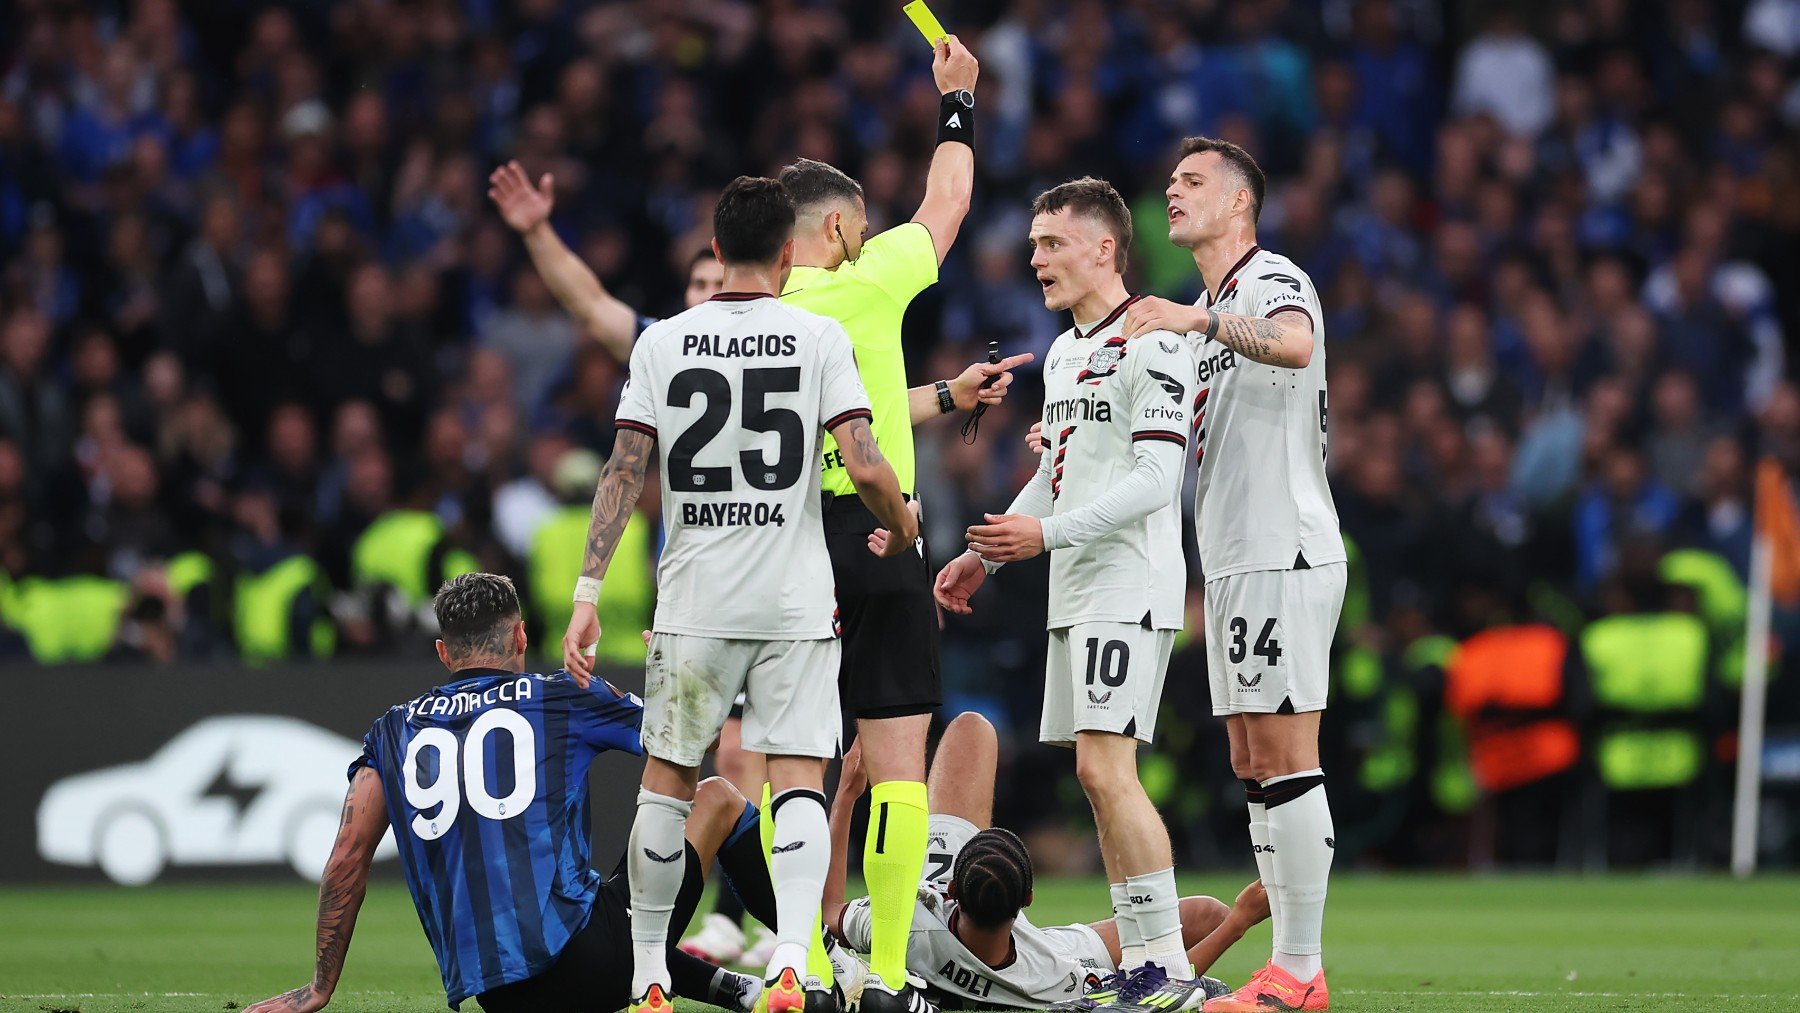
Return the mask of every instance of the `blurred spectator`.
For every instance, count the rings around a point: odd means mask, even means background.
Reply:
[[[513,277],[511,307],[493,312],[479,328],[479,337],[483,346],[498,352],[508,360],[513,376],[513,391],[516,402],[524,407],[543,404],[552,385],[565,370],[576,345],[577,333],[573,323],[557,307],[548,289],[534,270],[525,265]]]
[[[1464,48],[1457,61],[1453,102],[1456,112],[1466,115],[1485,113],[1494,117],[1505,130],[1520,137],[1535,138],[1550,122],[1554,114],[1552,68],[1549,55],[1541,43],[1525,33],[1516,13],[1507,8],[1496,8],[1489,14],[1483,30]]]

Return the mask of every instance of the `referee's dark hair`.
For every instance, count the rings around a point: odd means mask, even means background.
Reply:
[[[1253,226],[1259,221],[1266,190],[1266,176],[1254,159],[1243,147],[1227,140],[1203,136],[1193,136],[1182,139],[1179,146],[1178,161],[1195,154],[1215,152],[1239,174],[1244,185],[1250,189],[1252,197],[1251,217]]]
[[[991,826],[972,837],[958,853],[952,871],[951,892],[963,917],[981,929],[1005,928],[1031,902],[1033,891],[1033,870],[1030,855],[1023,842],[1012,831]]]
[[[764,177],[739,176],[726,186],[719,198],[714,213],[714,236],[722,260],[727,263],[765,264],[775,262],[792,235],[795,218],[795,204],[787,189],[777,180]]]
[[[511,659],[515,652],[509,636],[522,615],[518,595],[512,581],[503,575],[475,572],[457,576],[443,584],[434,597],[433,606],[444,647],[451,661],[474,659]]]
[[[1062,183],[1038,195],[1030,206],[1033,216],[1067,210],[1071,215],[1082,215],[1099,221],[1116,241],[1115,270],[1122,275],[1127,270],[1129,253],[1133,238],[1133,225],[1129,208],[1117,190],[1106,180],[1087,176]]]
[[[808,211],[826,203],[839,202],[853,204],[865,195],[860,183],[830,164],[812,159],[801,158],[783,168],[778,175],[780,182],[787,187],[797,209]]]

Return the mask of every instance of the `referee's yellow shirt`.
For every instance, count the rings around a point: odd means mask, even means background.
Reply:
[[[872,434],[897,475],[903,493],[915,492],[915,459],[901,332],[903,315],[912,298],[938,280],[938,263],[930,231],[919,223],[909,222],[876,235],[865,243],[858,258],[833,270],[794,266],[780,299],[789,304],[839,321],[846,330],[854,348],[859,373],[872,405]],[[835,441],[827,433],[823,442],[822,489],[845,496],[855,492]]]

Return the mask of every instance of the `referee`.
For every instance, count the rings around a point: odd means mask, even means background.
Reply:
[[[873,789],[863,867],[872,909],[871,974],[862,998],[864,1013],[907,1013],[916,1001],[905,971],[906,946],[927,845],[925,743],[932,715],[941,702],[937,620],[922,542],[919,551],[879,560],[867,548],[868,535],[881,525],[854,493],[837,447],[827,437],[823,449],[826,541],[833,563],[842,628],[841,699],[854,717]],[[873,412],[872,431],[909,497],[915,490],[913,419],[951,411],[955,402],[945,382],[908,393],[901,340],[901,322],[910,300],[933,283],[968,210],[974,180],[973,119],[978,60],[952,35],[935,48],[933,74],[940,93],[939,135],[922,202],[911,221],[864,240],[868,219],[861,185],[831,165],[802,158],[779,173],[796,206],[795,263],[780,299],[837,320],[849,335]],[[815,958],[810,970],[829,985],[829,963]]]

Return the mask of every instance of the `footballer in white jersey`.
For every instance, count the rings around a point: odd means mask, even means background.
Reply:
[[[1344,595],[1347,564],[1324,468],[1327,415],[1323,319],[1312,282],[1292,261],[1260,249],[1255,234],[1267,182],[1260,168],[1242,147],[1216,138],[1185,138],[1166,191],[1170,242],[1190,251],[1208,292],[1196,306],[1146,298],[1129,311],[1126,332],[1144,342],[1175,329],[1194,345],[1201,391],[1196,409],[1199,479],[1195,514],[1205,588],[1207,655],[1214,713],[1226,716],[1233,768],[1245,786],[1253,853],[1272,900],[1275,944],[1269,965],[1236,993],[1206,1002],[1207,1013],[1241,1013],[1272,1008],[1324,1011],[1330,1005],[1320,957],[1323,911],[1335,840],[1318,751],[1320,712],[1326,707],[1330,654]]]
[[[837,648],[832,619],[835,605],[818,495],[822,434],[829,431],[844,450],[844,466],[862,499],[896,538],[870,550],[889,556],[907,550],[918,533],[895,474],[873,441],[868,400],[842,325],[776,300],[793,266],[794,200],[777,180],[739,177],[723,190],[714,211],[714,250],[726,267],[723,290],[712,299],[649,329],[632,349],[632,378],[618,408],[616,445],[598,484],[574,610],[563,644],[565,666],[584,685],[593,668],[583,649],[600,636],[596,609],[602,578],[643,485],[652,451],[659,443],[666,543],[659,568],[659,603],[647,661],[642,740],[646,761],[628,855],[635,960],[631,993],[633,1009],[666,1009],[671,979],[665,957],[670,915],[681,883],[673,876],[704,753],[718,735],[739,692],[744,693],[743,745],[767,756],[776,822],[770,869],[778,900],[778,941],[765,978],[765,1005],[774,1013],[803,1010],[807,954],[829,860],[823,791],[823,764],[838,748]]]
[[[1100,998],[1097,991],[1120,984],[1115,972],[1123,957],[1119,927],[1112,919],[1048,926],[1033,924],[1023,910],[1032,902],[1033,861],[1024,843],[1009,831],[991,826],[998,747],[994,726],[978,714],[963,713],[948,725],[937,748],[929,776],[930,827],[927,866],[920,882],[906,955],[907,971],[926,982],[929,997],[946,1008],[989,1007],[1036,1009]],[[1267,913],[1265,892],[1253,882],[1230,908],[1211,897],[1185,897],[1179,901],[1181,932],[1191,961],[1202,972]],[[836,868],[826,897],[826,921],[852,950],[868,951],[869,919],[867,897],[840,904],[844,883]],[[832,813],[834,844],[848,838],[856,802],[865,785],[858,745],[847,755]],[[1204,979],[1214,994],[1225,991],[1221,982]]]
[[[1031,231],[1032,263],[1049,309],[1070,311],[1076,326],[1056,341],[1045,366],[1046,400],[1042,422],[1049,445],[1036,472],[1005,513],[967,530],[971,550],[944,567],[934,589],[941,605],[962,615],[990,567],[1051,551],[1049,642],[1040,741],[1074,747],[1077,773],[1092,807],[1115,907],[1143,929],[1142,955],[1127,969],[1134,988],[1160,992],[1169,1012],[1198,1007],[1206,992],[1192,976],[1182,939],[1169,835],[1137,776],[1136,748],[1152,735],[1184,593],[1179,501],[1195,376],[1193,361],[1179,333],[1152,334],[1128,345],[1119,327],[1133,300],[1122,281],[1132,233],[1129,211],[1111,184],[1086,177],[1059,185],[1035,199]]]

